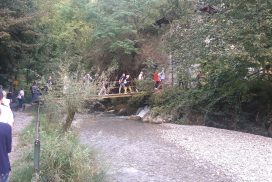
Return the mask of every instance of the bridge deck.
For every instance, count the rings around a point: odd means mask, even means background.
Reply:
[[[135,95],[138,95],[142,92],[133,92],[135,93],[131,93],[123,94],[125,93],[118,94],[114,94],[100,95],[91,96],[91,98],[97,99],[96,98],[98,99],[101,98],[101,99],[112,98],[120,98],[124,97],[123,98],[127,97],[131,97]]]

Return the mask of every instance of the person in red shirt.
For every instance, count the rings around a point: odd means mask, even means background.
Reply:
[[[160,85],[160,80],[159,75],[157,70],[155,70],[155,72],[153,74],[153,80],[155,84],[155,89],[158,89],[159,83]]]

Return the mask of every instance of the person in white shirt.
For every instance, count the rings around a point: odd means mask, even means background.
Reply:
[[[138,77],[138,80],[143,80],[144,78],[144,76],[143,71],[141,71]]]
[[[4,105],[10,107],[10,103],[11,103],[10,99],[7,99],[6,95],[7,96],[6,90],[5,92],[3,89],[2,94],[3,92],[3,97],[2,101]]]
[[[4,106],[3,99],[4,97],[3,92],[4,91],[0,90],[0,108],[2,112],[2,114],[0,116],[0,122],[7,123],[11,126],[13,126],[14,122],[14,117],[12,112],[10,108],[11,107],[9,107],[5,105]]]
[[[164,67],[161,72],[159,74],[160,81],[163,82],[165,79],[165,74]]]

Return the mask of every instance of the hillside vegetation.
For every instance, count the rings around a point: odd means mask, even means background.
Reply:
[[[219,127],[242,130],[263,134],[267,131],[272,131],[272,85],[271,81],[272,69],[271,63],[272,53],[272,2],[268,0],[244,0],[238,1],[230,0],[224,3],[220,0],[203,0],[199,1],[179,0],[49,0],[15,0],[11,2],[1,0],[0,35],[0,47],[1,73],[7,73],[1,77],[3,84],[10,77],[26,78],[27,82],[38,79],[42,80],[51,74],[56,80],[60,77],[59,72],[60,65],[67,65],[72,77],[81,78],[84,74],[89,73],[98,79],[103,76],[110,80],[115,80],[123,71],[135,78],[141,70],[145,71],[148,79],[152,79],[150,75],[156,68],[166,68],[169,84],[173,75],[174,86],[163,90],[149,98],[149,103],[153,108],[153,112],[173,115],[173,122],[200,124]]]

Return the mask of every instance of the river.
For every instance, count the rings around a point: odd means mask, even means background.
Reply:
[[[81,142],[89,146],[97,151],[99,162],[105,167],[106,171],[107,180],[117,182],[189,182],[208,181],[212,182],[235,181],[227,175],[210,163],[193,158],[187,150],[176,146],[173,142],[167,141],[162,137],[163,133],[162,131],[166,131],[170,129],[167,125],[157,125],[139,122],[127,119],[129,118],[110,115],[100,114],[94,114],[92,115],[81,115],[77,117],[77,124],[80,129],[80,138]]]

